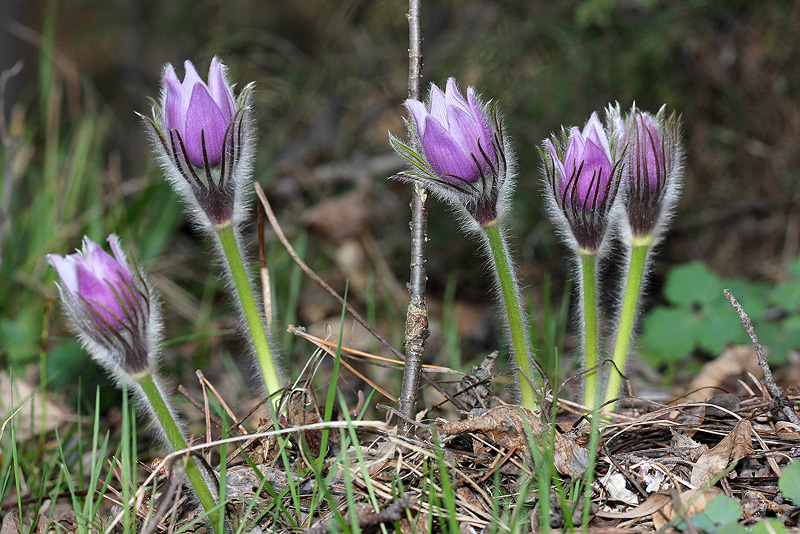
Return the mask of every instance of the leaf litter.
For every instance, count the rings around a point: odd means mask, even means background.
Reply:
[[[234,528],[247,532],[337,532],[357,521],[362,532],[440,532],[447,520],[443,476],[447,476],[457,518],[464,532],[510,532],[505,516],[497,514],[497,495],[503,496],[508,507],[524,501],[526,515],[536,515],[536,483],[527,486],[520,481],[536,475],[534,448],[552,447],[556,477],[550,491],[555,496],[581,481],[589,464],[588,438],[570,404],[560,401],[553,422],[519,406],[502,404],[494,393],[483,399],[493,407],[464,413],[451,410],[432,425],[418,424],[415,436],[404,436],[393,426],[356,427],[357,444],[338,431],[362,406],[351,407],[326,426],[313,391],[298,386],[285,393],[283,414],[276,423],[261,419],[253,433],[235,437],[236,449],[228,458],[226,473],[226,515]],[[718,508],[745,528],[769,517],[794,527],[800,471],[788,461],[800,458],[796,425],[781,420],[773,399],[762,396],[739,397],[735,411],[708,402],[665,405],[633,397],[623,401],[613,423],[606,423],[601,433],[592,486],[588,532],[708,531],[693,527],[693,516],[700,526],[714,524]],[[202,523],[189,524],[201,515],[186,489],[175,484],[182,462],[172,461],[161,465],[135,508],[148,532],[206,531]],[[566,517],[580,518],[583,501],[553,498],[552,528],[568,529]],[[34,532],[76,532],[79,525],[62,514],[57,521],[39,522]],[[777,486],[788,464],[798,484]],[[324,427],[331,430],[326,452],[320,449]],[[18,519],[9,512],[4,519],[6,530]],[[800,398],[795,390],[785,398],[793,406]],[[717,499],[728,498],[739,507],[725,506]],[[348,479],[351,485],[353,511],[348,503]],[[449,384],[456,392],[464,382]],[[321,469],[315,462],[322,456]]]

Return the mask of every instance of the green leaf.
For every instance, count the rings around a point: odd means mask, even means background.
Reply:
[[[746,527],[738,523],[729,523],[718,528],[713,531],[717,534],[749,534],[750,532]]]
[[[778,306],[782,309],[789,312],[798,310],[800,307],[800,282],[795,281],[785,282],[778,285],[773,288],[767,293],[770,303]]]
[[[717,495],[706,507],[702,514],[706,515],[712,522],[718,525],[724,525],[737,522],[741,516],[742,512],[742,508],[738,501],[725,495]]]
[[[684,306],[691,306],[696,304],[705,305],[724,299],[723,291],[725,288],[722,280],[702,263],[698,262],[693,262],[672,269],[667,276],[664,292],[667,299],[674,304]]]
[[[698,331],[697,340],[699,346],[712,354],[717,355],[728,345],[734,343],[745,343],[748,339],[747,335],[738,317],[732,309],[730,313],[719,312],[715,309],[697,324]]]
[[[787,467],[783,469],[781,477],[779,481],[779,487],[784,496],[792,501],[796,505],[800,505],[800,462],[792,461]]]
[[[646,361],[654,367],[665,363],[683,360],[690,355],[695,345],[695,339],[697,335],[697,323],[693,314],[685,310],[660,307],[652,310],[642,321],[643,332],[639,339],[639,343],[642,354]]]
[[[774,519],[767,519],[758,522],[751,527],[751,532],[754,534],[788,534],[788,531],[781,521]]]

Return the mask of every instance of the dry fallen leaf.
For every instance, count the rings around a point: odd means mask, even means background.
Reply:
[[[796,441],[800,441],[800,426],[787,421],[779,421],[775,423],[776,434],[782,439]]]
[[[670,446],[670,450],[675,452],[680,457],[689,459],[690,461],[695,462],[705,453],[708,451],[708,446],[697,442],[690,437],[672,430],[672,438]]]
[[[436,422],[445,434],[454,435],[469,432],[482,432],[498,445],[510,449],[516,448],[523,454],[528,450],[529,442],[527,432],[531,433],[534,440],[538,443],[548,444],[551,434],[549,425],[543,425],[539,417],[527,408],[513,405],[505,405],[490,409],[480,414],[469,414],[466,420],[451,422],[441,420]],[[553,434],[553,453],[555,466],[559,473],[569,476],[580,476],[585,472],[588,465],[588,451],[573,441],[566,438],[555,430]]]
[[[652,516],[653,525],[656,530],[660,530],[665,525],[677,517],[684,518],[690,517],[705,510],[706,506],[710,502],[718,495],[722,493],[718,488],[708,488],[704,490],[695,489],[684,491],[678,497],[680,504],[679,509],[675,511],[674,502],[667,503],[660,511],[656,511]],[[675,532],[673,529],[667,532]]]
[[[540,418],[531,411],[520,406],[510,405],[504,405],[487,410],[479,414],[469,414],[466,420],[453,422],[439,421],[438,423],[442,431],[446,434],[452,435],[479,431],[485,434],[498,445],[509,449],[516,448],[523,452],[528,450],[528,437],[526,433],[526,427],[536,439],[543,434],[543,428]]]
[[[711,398],[719,393],[719,389],[732,379],[743,374],[750,373],[759,378],[763,375],[759,366],[755,350],[752,345],[737,345],[725,349],[720,356],[706,363],[696,377],[690,384],[688,388],[689,395],[687,399],[697,401],[704,401]]]
[[[623,512],[599,511],[595,514],[599,517],[609,519],[617,519],[621,520],[634,519],[650,516],[656,513],[672,500],[669,495],[661,493],[654,493],[647,498],[644,502],[629,511]]]
[[[696,487],[700,487],[710,483],[713,479],[725,470],[731,462],[737,461],[753,452],[753,448],[751,444],[752,427],[750,421],[742,418],[733,430],[718,444],[713,448],[701,455],[693,468],[690,479],[691,483]]]

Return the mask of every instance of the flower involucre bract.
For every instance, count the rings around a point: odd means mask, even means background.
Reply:
[[[622,151],[615,136],[609,137],[597,116],[594,112],[582,131],[576,127],[562,131],[561,140],[555,136],[544,141],[541,151],[553,215],[561,223],[564,233],[578,249],[593,253],[600,249],[608,226],[611,212],[619,189],[622,166]]]
[[[152,118],[146,117],[154,133],[154,144],[160,163],[173,187],[194,208],[201,226],[217,226],[230,222],[237,223],[246,209],[242,197],[248,194],[251,181],[254,128],[249,112],[249,102],[254,84],[248,84],[236,99],[225,75],[225,66],[215,57],[211,62],[207,84],[201,79],[191,61],[184,61],[185,76],[182,83],[171,64],[167,64],[164,70],[161,101],[153,105]]]
[[[426,188],[465,210],[477,222],[483,226],[496,220],[505,198],[512,186],[513,154],[510,145],[506,142],[499,112],[484,105],[473,88],[468,87],[466,100],[459,91],[454,78],[449,78],[444,92],[432,83],[428,105],[410,98],[404,102],[411,118],[406,121],[411,141],[407,144],[390,134],[390,141],[395,151],[410,163],[410,169],[399,174],[398,178],[422,183]]]
[[[112,234],[107,238],[114,256],[109,254],[87,237],[84,237],[82,250],[66,256],[51,254],[47,256],[49,262],[56,270],[60,278],[59,289],[72,326],[94,358],[117,378],[129,378],[152,370],[160,338],[160,311],[154,295],[142,274],[128,262],[121,248],[118,237]]]

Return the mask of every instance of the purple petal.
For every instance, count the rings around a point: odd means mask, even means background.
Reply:
[[[167,129],[176,129],[182,134],[185,127],[186,110],[189,102],[189,94],[185,92],[183,87],[176,75],[173,67],[168,64],[164,80],[166,88],[165,105],[165,125]]]
[[[185,76],[183,81],[183,85],[186,95],[190,95],[192,92],[195,85],[200,84],[207,88],[205,83],[199,75],[192,62],[188,60],[184,61]]]
[[[568,181],[572,179],[580,167],[582,162],[582,157],[585,145],[584,139],[577,127],[573,127],[570,132],[564,157],[564,161],[565,179]]]
[[[440,124],[447,129],[449,129],[447,121],[446,100],[445,94],[434,84],[431,84],[430,97],[430,109],[429,114],[435,118]]]
[[[118,328],[122,326],[118,319],[124,318],[124,313],[119,299],[114,289],[121,295],[124,289],[120,284],[114,284],[113,280],[108,280],[98,276],[84,263],[78,263],[76,267],[79,289],[78,294],[92,305],[91,307],[108,323],[111,328]]]
[[[423,103],[414,99],[406,99],[405,104],[414,119],[417,132],[420,138],[425,134],[425,120],[428,115],[427,109]]]
[[[467,91],[467,98],[470,112],[480,126],[481,134],[481,145],[490,157],[493,164],[497,164],[497,156],[494,149],[490,149],[494,140],[493,130],[490,125],[489,120],[480,103],[474,93],[474,90],[470,87]]]
[[[469,111],[469,106],[467,102],[463,97],[459,91],[454,77],[450,77],[447,81],[446,86],[445,99],[445,103],[448,108],[454,106],[462,109],[465,111]]]
[[[225,80],[224,66],[215,56],[212,60],[209,72],[208,86],[211,97],[217,104],[226,120],[230,122],[235,112],[235,103],[229,86]]]
[[[603,150],[609,159],[611,158],[610,148],[608,138],[604,128],[598,117],[596,112],[593,112],[589,120],[583,130],[582,135],[585,140],[590,140],[597,146]]]
[[[63,257],[55,254],[48,254],[47,258],[49,262],[55,269],[64,287],[70,292],[74,294],[78,291],[78,281],[76,269],[75,259],[70,256]]]
[[[468,156],[472,155],[481,165],[484,170],[488,170],[488,166],[481,152],[478,141],[482,141],[481,134],[481,127],[472,116],[465,111],[458,107],[452,106],[448,106],[448,116],[449,132],[452,137],[461,148],[463,153]],[[494,151],[489,147],[482,147],[487,155]]]
[[[611,162],[602,148],[598,146],[591,140],[587,140],[582,155],[583,166],[577,184],[578,201],[584,208],[589,209],[594,203],[595,194],[597,194],[597,206],[601,205],[605,200],[605,190],[611,176],[612,166]]]
[[[187,114],[185,143],[190,162],[195,166],[204,167],[202,134],[204,133],[207,158],[210,166],[216,166],[221,159],[225,132],[229,123],[224,116],[204,85],[195,84],[192,94]]]
[[[426,120],[426,127],[422,142],[427,159],[433,169],[440,178],[453,184],[462,186],[464,181],[473,182],[478,179],[478,174],[473,162],[462,150],[447,130],[433,117],[429,116]]]

